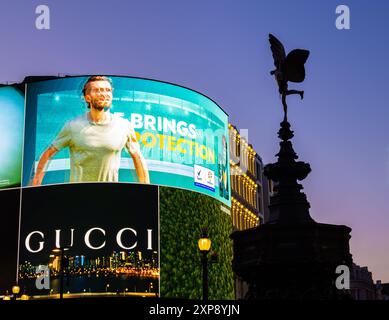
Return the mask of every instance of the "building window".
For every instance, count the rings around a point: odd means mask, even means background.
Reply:
[[[256,173],[255,175],[257,180],[260,181],[261,181],[261,170],[260,163],[258,162],[256,162]]]
[[[254,191],[254,207],[257,211],[258,210],[257,195],[257,188],[255,188]]]
[[[250,190],[249,188],[250,192],[250,203],[252,207],[253,205],[253,198],[252,191],[253,189],[251,185],[250,186]]]
[[[246,188],[244,179],[242,176],[242,185],[243,189],[242,187],[243,192],[242,193],[243,198],[246,199],[245,196],[246,195],[245,188],[245,186]]]
[[[256,189],[254,186],[253,191],[253,206],[256,210],[257,209],[256,204]]]
[[[256,199],[255,201],[256,190],[255,185],[252,190],[252,199],[253,207],[256,208]]]
[[[247,201],[250,205],[251,203],[251,199],[250,190],[250,186],[248,182],[247,184]]]
[[[231,213],[233,226],[235,226],[235,210],[233,202],[231,208]]]
[[[250,204],[250,200],[251,202],[250,197],[250,187],[248,183],[247,184],[247,199],[246,199],[248,203],[249,204]]]
[[[247,185],[245,180],[243,178],[244,188],[244,198],[247,202]]]
[[[229,144],[230,148],[229,152],[231,160],[232,159],[234,159],[233,154],[233,141],[232,132],[233,131],[229,130]]]

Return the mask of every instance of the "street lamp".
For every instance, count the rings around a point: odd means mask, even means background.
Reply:
[[[13,298],[13,300],[16,300],[18,295],[20,292],[20,287],[18,285],[14,285],[12,288]]]
[[[202,255],[201,258],[202,267],[203,291],[203,300],[208,300],[208,260],[207,255],[209,252],[211,248],[211,241],[207,234],[207,230],[203,229],[201,238],[198,241],[198,247]]]
[[[56,248],[51,251],[55,253],[60,253],[60,292],[60,299],[63,299],[63,295],[64,279],[64,252],[70,249],[68,248],[70,247],[59,247],[61,248]]]

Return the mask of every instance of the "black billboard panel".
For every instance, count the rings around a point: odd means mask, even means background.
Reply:
[[[18,229],[20,197],[20,188],[16,188],[11,190],[4,190],[0,191],[0,201],[1,207],[0,211],[2,217],[0,225],[0,248],[1,252],[0,275],[0,288],[1,290],[0,295],[5,294],[7,289],[11,293],[11,287],[16,284],[16,272],[18,244]]]
[[[67,184],[46,187],[27,188],[23,190],[21,212],[21,222],[19,268],[19,283],[21,288],[36,298],[51,295],[55,296],[60,293],[61,267],[64,272],[64,283],[62,291],[70,297],[89,295],[131,295],[154,296],[159,294],[158,223],[158,187],[148,185],[101,183]]]

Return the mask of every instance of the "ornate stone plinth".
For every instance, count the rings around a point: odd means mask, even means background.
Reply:
[[[344,297],[343,292],[336,289],[335,284],[336,275],[335,270],[337,266],[342,264],[351,266],[352,260],[349,250],[350,228],[343,226],[339,226],[315,223],[307,224],[284,225],[274,224],[265,224],[257,228],[239,232],[235,232],[232,236],[234,243],[234,253],[233,268],[236,274],[245,280],[249,285],[248,299],[336,299]]]
[[[335,272],[337,265],[347,265],[351,267],[352,257],[349,251],[350,228],[346,226],[340,226],[318,223],[313,220],[309,213],[310,206],[305,194],[300,191],[304,188],[296,181],[305,179],[311,170],[309,164],[302,162],[296,162],[297,156],[289,139],[293,138],[293,133],[290,129],[290,125],[285,119],[278,134],[281,140],[278,161],[265,167],[265,175],[276,183],[275,193],[271,198],[269,207],[270,215],[268,223],[253,229],[234,232],[231,236],[234,243],[233,271],[250,285],[247,298],[258,299],[340,299],[349,296],[335,287],[335,279],[339,276]]]

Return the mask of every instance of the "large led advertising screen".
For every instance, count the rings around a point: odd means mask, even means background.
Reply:
[[[26,105],[26,124],[23,181],[23,186],[55,184],[73,182],[108,182],[147,183],[182,188],[202,193],[214,197],[229,206],[231,202],[229,177],[228,128],[228,118],[224,111],[212,100],[197,92],[173,84],[137,78],[91,76],[93,77],[70,77],[27,84]]]
[[[0,130],[1,134],[0,145],[0,189],[16,187],[20,186],[21,180],[22,155],[23,141],[24,109],[24,100],[23,93],[14,87],[10,86],[0,87]]]
[[[18,277],[20,286],[35,298],[59,297],[61,282],[61,267],[64,271],[63,291],[69,297],[81,297],[87,295],[101,295],[155,296],[159,294],[159,286],[158,191],[156,186],[116,184],[96,184],[68,184],[45,187],[27,188],[23,191],[23,198],[21,210],[21,221]],[[41,278],[36,277],[40,272],[44,273]]]

